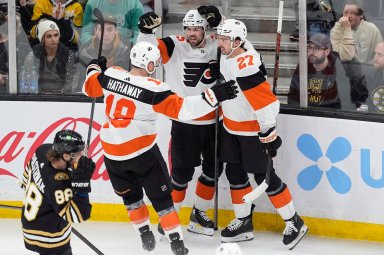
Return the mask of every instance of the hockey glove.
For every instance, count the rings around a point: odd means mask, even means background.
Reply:
[[[223,18],[219,11],[217,7],[209,5],[207,6],[201,6],[197,8],[197,9],[200,14],[200,15],[205,16],[211,28],[215,28],[219,25]]]
[[[107,65],[106,67],[107,61],[107,59],[103,56],[101,56],[101,57],[97,59],[93,59],[89,62],[86,73],[88,76],[88,73],[94,70],[98,71],[99,72],[105,72],[106,69],[107,71]]]
[[[85,156],[82,156],[79,161],[76,168],[71,173],[71,181],[72,191],[80,193],[90,193],[91,191],[91,185],[90,181],[92,176],[95,169],[95,163],[89,158]]]
[[[203,99],[209,104],[213,107],[215,107],[221,102],[229,99],[233,99],[237,97],[238,90],[234,80],[229,81],[221,84],[217,84],[203,92],[202,95]]]
[[[140,32],[144,33],[145,34],[153,34],[155,28],[160,26],[162,23],[162,18],[157,15],[156,13],[152,12],[148,12],[139,17],[139,21],[138,25]]]
[[[70,20],[67,20],[63,18],[62,18],[58,20],[55,20],[56,23],[59,28],[60,32],[60,37],[63,38],[64,41],[72,42],[72,41],[75,37],[75,32],[73,28]]]
[[[214,80],[217,80],[220,76],[220,67],[216,60],[212,60],[208,62],[209,67],[211,76]]]
[[[351,78],[350,79],[350,93],[351,101],[355,103],[364,103],[366,100],[368,96],[368,90],[366,84],[365,76],[363,75]]]
[[[282,142],[281,138],[277,135],[276,128],[274,127],[272,127],[265,133],[258,132],[259,139],[261,143],[262,150],[267,154],[269,154],[272,158],[276,156],[277,154],[277,149],[281,146]]]
[[[333,10],[332,6],[328,1],[324,0],[320,0],[319,3],[320,9],[325,12],[332,12]]]

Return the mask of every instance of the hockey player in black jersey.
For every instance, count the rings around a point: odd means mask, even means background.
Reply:
[[[83,155],[85,144],[80,134],[71,130],[62,130],[56,133],[53,144],[44,144],[40,146],[25,167],[23,175],[23,186],[25,190],[21,219],[23,231],[25,247],[29,250],[36,252],[41,255],[72,255],[70,243],[71,233],[71,224],[83,222],[89,218],[91,213],[91,206],[88,194],[91,190],[90,181],[95,168],[95,163],[89,158]]]

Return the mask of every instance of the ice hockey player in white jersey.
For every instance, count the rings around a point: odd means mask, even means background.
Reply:
[[[276,121],[279,111],[279,101],[271,91],[270,85],[266,79],[266,71],[260,55],[253,48],[248,48],[244,46],[247,34],[247,29],[243,22],[233,19],[226,19],[217,28],[217,39],[222,55],[220,63],[220,71],[225,80],[236,80],[236,84],[241,90],[235,100],[222,102],[223,118],[223,127],[220,133],[220,140],[219,157],[221,161],[226,162],[226,172],[230,185],[236,220],[235,218],[221,233],[223,242],[243,241],[253,239],[251,204],[243,203],[241,198],[252,190],[247,177],[247,172],[253,174],[255,181],[259,185],[263,182],[266,176],[268,157],[275,157],[282,142],[276,131]],[[286,224],[283,234],[283,244],[292,250],[307,232],[307,227],[295,211],[291,195],[287,186],[276,174],[272,165],[270,182],[266,192],[271,202]]]
[[[183,255],[189,253],[184,244],[180,223],[172,201],[170,180],[166,164],[156,143],[156,119],[160,113],[172,118],[186,120],[200,117],[210,112],[222,101],[235,98],[237,91],[233,81],[216,85],[196,96],[181,98],[171,91],[167,84],[150,77],[158,64],[160,53],[156,46],[146,42],[139,42],[132,49],[130,55],[132,68],[129,72],[119,67],[106,68],[106,59],[102,57],[91,61],[87,69],[87,75],[83,87],[83,92],[89,97],[99,97],[104,95],[105,113],[107,120],[103,125],[100,134],[101,143],[104,151],[104,161],[115,193],[122,198],[134,227],[141,237],[144,250],[153,251],[155,247],[155,239],[150,227],[149,212],[143,200],[143,188],[159,217],[161,226],[171,244],[171,248],[174,254]]]
[[[193,96],[201,94],[205,89],[214,85],[218,77],[213,75],[219,72],[211,69],[217,61],[217,43],[213,35],[208,34],[209,27],[214,28],[220,23],[223,17],[215,6],[200,6],[199,8],[188,11],[182,22],[183,35],[172,35],[158,40],[154,35],[155,28],[161,25],[161,18],[153,12],[144,14],[140,18],[139,26],[140,32],[137,41],[146,41],[155,44],[160,50],[165,71],[165,81],[170,85],[172,90],[182,96]],[[212,236],[214,232],[214,224],[205,212],[210,207],[214,194],[215,160],[214,156],[215,134],[215,114],[213,110],[212,112],[203,117],[189,121],[172,119],[171,144],[170,148],[171,156],[171,180],[173,187],[172,197],[178,212],[185,197],[188,184],[192,179],[196,167],[202,165],[202,173],[198,179],[196,186],[196,196],[187,231]],[[222,163],[219,167],[219,176],[222,171]]]

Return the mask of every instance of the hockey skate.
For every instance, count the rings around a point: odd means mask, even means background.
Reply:
[[[189,249],[185,248],[183,240],[180,240],[180,236],[179,233],[176,232],[169,235],[169,239],[171,240],[171,246],[172,252],[176,255],[184,255],[188,254],[188,250]]]
[[[214,232],[214,224],[212,220],[208,218],[204,211],[199,210],[194,207],[191,213],[190,218],[190,223],[187,229],[187,231],[199,234],[201,234],[209,236],[213,236]]]
[[[308,231],[308,229],[301,218],[295,212],[295,215],[290,219],[286,221],[285,220],[286,226],[283,232],[284,237],[283,238],[283,244],[291,250],[296,246]]]
[[[236,242],[249,241],[254,239],[253,229],[252,218],[252,213],[248,216],[243,218],[236,218],[230,222],[226,228],[221,232],[221,242],[225,243],[232,242]]]
[[[150,252],[150,251],[154,250],[156,243],[155,238],[153,233],[150,229],[148,225],[142,226],[144,227],[139,228],[140,236],[142,241],[142,245],[143,249]]]

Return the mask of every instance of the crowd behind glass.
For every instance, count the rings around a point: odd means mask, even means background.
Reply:
[[[18,85],[16,94],[81,94],[82,83],[85,77],[85,69],[91,59],[97,58],[101,33],[101,26],[93,14],[93,8],[99,8],[103,14],[105,23],[102,55],[108,59],[108,67],[115,65],[130,69],[129,52],[138,35],[138,20],[141,15],[154,9],[154,0],[27,0],[16,0],[16,33]],[[381,21],[382,1],[359,1],[355,0],[341,1],[324,1],[333,5],[331,9],[324,8],[319,0],[308,0],[307,5],[307,54],[308,64],[306,68],[308,75],[307,92],[308,108],[315,108],[337,110],[349,110],[373,113],[384,113],[384,44],[382,35],[383,25]],[[8,74],[9,68],[8,57],[8,30],[7,1],[0,0],[0,94],[9,94]],[[289,106],[300,107],[300,64],[292,73],[289,88],[289,93],[285,95]],[[293,7],[296,17],[296,29],[290,33],[289,39],[293,42],[298,41],[298,0],[287,1],[286,6]],[[163,16],[167,15],[168,7],[167,1],[163,1]]]

